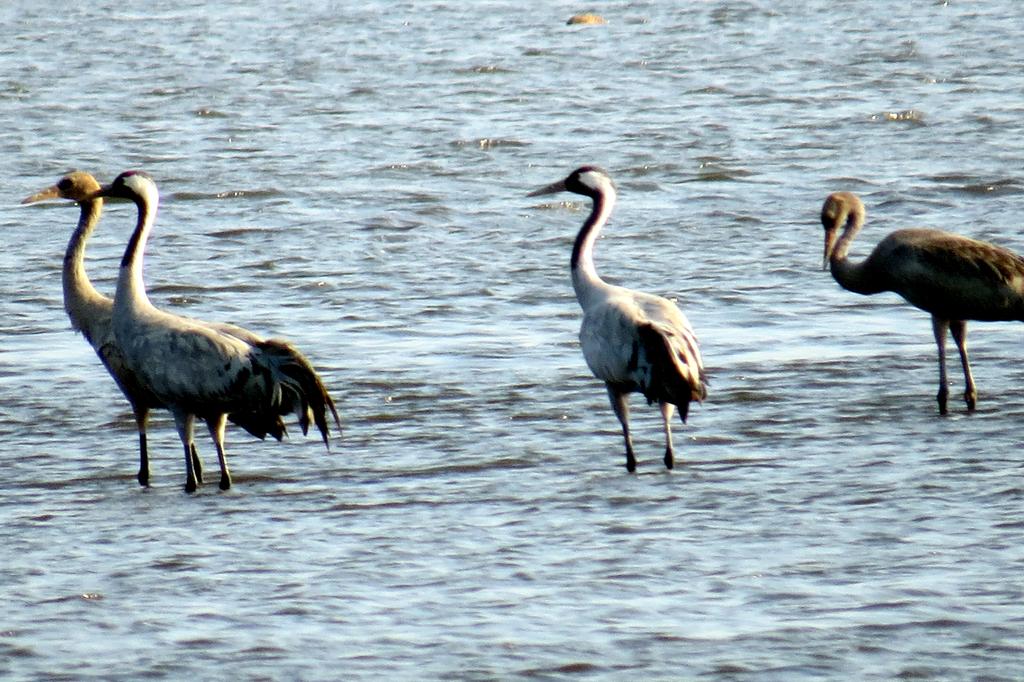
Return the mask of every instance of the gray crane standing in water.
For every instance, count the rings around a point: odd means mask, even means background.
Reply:
[[[969,362],[967,348],[967,321],[1024,320],[1024,258],[1008,250],[989,243],[934,229],[904,229],[893,232],[880,241],[869,256],[859,263],[848,262],[847,253],[852,241],[863,226],[866,214],[863,202],[852,192],[837,192],[828,196],[822,208],[821,219],[825,232],[823,269],[830,266],[833,277],[844,289],[866,295],[889,291],[897,293],[914,306],[931,314],[934,337],[938,348],[939,386],[937,397],[940,414],[947,414],[946,334],[951,332],[961,359],[965,382],[964,397],[968,410],[975,410],[977,393]]]
[[[64,259],[62,274],[64,305],[73,329],[82,333],[131,405],[139,436],[140,467],[137,478],[141,486],[149,486],[150,475],[147,438],[148,418],[151,410],[164,408],[163,404],[136,376],[126,365],[122,351],[114,336],[111,324],[113,300],[96,290],[85,269],[85,248],[102,215],[103,198],[88,198],[100,190],[100,185],[91,174],[83,171],[74,171],[64,176],[54,185],[25,198],[21,203],[28,204],[56,198],[71,200],[80,204],[79,221],[69,240]],[[279,414],[248,412],[231,414],[229,419],[262,440],[268,434],[281,441],[286,429]],[[257,335],[230,324],[212,323],[214,327],[252,343],[263,341]],[[198,482],[202,480],[202,465],[193,443],[192,460]]]
[[[670,422],[677,406],[685,424],[691,400],[702,401],[707,395],[707,382],[696,337],[688,321],[677,305],[665,298],[608,284],[597,273],[593,255],[595,243],[613,209],[617,197],[614,183],[607,172],[597,166],[585,166],[575,170],[565,178],[533,192],[528,196],[538,196],[567,191],[589,197],[593,208],[576,236],[570,263],[573,287],[584,314],[579,337],[585,360],[595,376],[605,382],[612,407],[621,425],[625,442],[627,471],[635,472],[636,464],[630,432],[628,394],[639,391],[649,403],[658,402],[663,419],[666,445],[664,463],[669,470],[675,465]]]
[[[217,451],[221,475],[219,486],[224,491],[232,486],[224,446],[224,433],[227,416],[240,414],[257,424],[274,424],[280,415],[295,413],[304,434],[313,420],[329,448],[328,410],[340,430],[340,421],[332,398],[309,361],[289,343],[272,339],[264,340],[241,328],[230,329],[166,312],[153,306],[147,295],[143,278],[143,257],[149,234],[155,221],[159,197],[155,182],[143,171],[127,171],[87,198],[92,200],[106,197],[127,199],[136,203],[138,218],[121,263],[112,312],[112,328],[127,367],[173,416],[184,450],[186,466],[185,491],[195,492],[198,480],[194,467],[194,421],[197,416],[206,422]]]

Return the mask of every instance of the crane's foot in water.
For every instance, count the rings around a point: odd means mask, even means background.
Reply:
[[[938,403],[940,415],[947,415],[947,409],[948,387],[944,385],[941,385],[936,397]]]

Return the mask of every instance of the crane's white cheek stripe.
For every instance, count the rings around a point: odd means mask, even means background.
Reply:
[[[589,171],[580,175],[579,179],[581,183],[590,188],[596,190],[607,190],[608,184],[606,176],[593,171]]]

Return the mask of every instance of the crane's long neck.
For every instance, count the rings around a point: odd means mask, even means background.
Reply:
[[[843,288],[856,293],[867,295],[875,294],[886,290],[874,275],[870,263],[870,258],[858,263],[851,262],[847,256],[848,252],[853,240],[862,228],[864,220],[863,212],[854,210],[849,214],[846,226],[836,243],[829,257],[830,270],[834,278]]]
[[[138,210],[137,223],[128,243],[121,262],[115,300],[115,309],[119,311],[151,307],[145,288],[143,277],[143,269],[145,246],[156,217],[157,205],[156,197],[139,196],[134,199]]]
[[[593,297],[607,290],[609,285],[602,280],[597,271],[594,260],[594,246],[613,209],[616,197],[614,189],[608,188],[594,195],[592,210],[576,237],[570,263],[573,286],[581,306],[586,308]]]
[[[85,251],[86,245],[101,216],[103,203],[102,199],[81,202],[80,220],[68,243],[64,259],[62,274],[63,293],[65,309],[74,329],[83,332],[91,342],[96,335],[103,332],[92,328],[97,324],[109,322],[109,311],[111,300],[96,290],[87,274],[85,267]]]

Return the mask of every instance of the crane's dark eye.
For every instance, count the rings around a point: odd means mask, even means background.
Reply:
[[[59,190],[64,191],[70,191],[73,185],[72,181],[68,178],[62,178],[59,182],[57,186]]]

